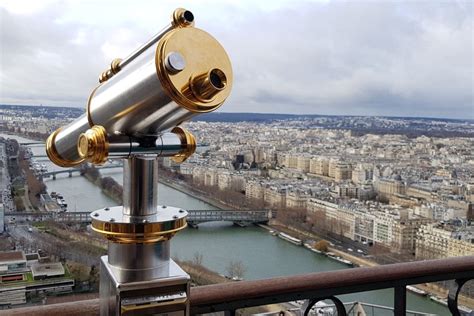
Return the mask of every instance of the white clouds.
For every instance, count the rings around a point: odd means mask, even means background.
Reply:
[[[0,7],[4,8],[8,11],[13,14],[27,15],[31,15],[39,12],[52,5],[54,3],[59,1],[56,0],[40,0],[42,1],[34,0],[24,0],[20,1],[16,0],[0,0]]]
[[[118,28],[105,42],[101,47],[101,50],[105,59],[108,60],[112,60],[118,56],[125,57],[135,49],[140,46],[140,43],[136,40],[137,34],[130,29],[122,28]]]
[[[285,1],[184,1],[178,5],[191,9],[196,17],[196,24],[220,39],[232,59],[235,75],[234,91],[222,111],[284,112],[297,113],[442,116],[474,118],[473,91],[473,6],[471,2],[407,1],[403,2],[373,1],[362,2],[322,1],[305,2]],[[101,71],[116,57],[124,57],[169,21],[169,16],[177,4],[173,1],[61,1],[49,6],[43,6],[24,15],[25,9],[0,10],[2,16],[1,83],[1,102],[57,104],[83,106]]]
[[[240,30],[249,48],[246,59],[234,58],[234,64],[237,74],[244,72],[246,78],[254,76],[255,81],[252,86],[246,81],[236,81],[235,90],[245,90],[246,97],[258,99],[258,104],[264,103],[270,108],[276,109],[284,94],[296,111],[308,113],[341,114],[369,114],[408,115],[474,117],[472,81],[473,67],[472,32],[472,15],[462,12],[458,14],[455,6],[419,4],[412,6],[381,3],[356,4],[336,2],[322,8],[298,8],[278,15],[286,18],[276,22],[273,17],[263,17],[258,20],[265,28],[254,30]],[[271,74],[261,81],[256,69],[271,64]],[[239,94],[233,94],[234,103],[245,104],[245,99]],[[238,42],[227,43],[231,50],[237,50]],[[418,18],[408,18],[407,11]],[[255,25],[257,18],[252,21],[245,25]],[[248,63],[255,58],[258,62]],[[293,25],[296,20],[300,25]],[[301,11],[310,12],[305,15]]]

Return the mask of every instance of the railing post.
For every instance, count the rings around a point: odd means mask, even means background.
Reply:
[[[224,316],[235,316],[236,314],[236,310],[227,310],[223,312]]]
[[[459,316],[460,312],[458,306],[458,296],[460,291],[462,287],[469,279],[454,279],[456,280],[452,281],[449,287],[448,298],[448,307],[453,316]]]
[[[398,285],[394,287],[394,315],[397,316],[405,316],[406,314],[406,289],[405,285]]]

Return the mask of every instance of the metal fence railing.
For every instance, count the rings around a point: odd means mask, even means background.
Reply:
[[[339,315],[352,315],[349,307],[341,302],[337,297],[339,295],[390,288],[394,288],[394,301],[393,314],[397,316],[411,314],[406,308],[406,286],[410,285],[435,282],[447,280],[453,280],[452,285],[449,290],[448,305],[452,314],[456,316],[465,315],[458,307],[458,295],[462,286],[466,281],[474,279],[474,256],[421,261],[386,265],[333,271],[249,281],[233,282],[195,287],[191,289],[190,299],[191,315],[224,311],[229,315],[235,314],[239,309],[257,306],[294,301],[305,301],[302,307],[302,315],[307,315],[317,302],[324,300],[331,300]],[[48,316],[59,315],[99,315],[99,299],[71,302],[61,304],[29,307],[9,310],[7,315],[44,315]],[[0,316],[6,314],[0,311]]]

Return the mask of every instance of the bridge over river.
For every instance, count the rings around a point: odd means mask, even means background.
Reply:
[[[83,174],[84,172],[85,171],[80,168],[71,168],[69,169],[58,170],[56,171],[45,172],[39,175],[40,179],[52,177],[53,180],[56,180],[56,176],[59,174],[68,174],[69,177],[72,177],[72,174],[75,173]],[[100,170],[103,169],[119,168],[121,168],[124,166],[121,164],[109,164],[111,165],[103,166],[99,166],[95,168]]]
[[[26,146],[44,146],[45,144],[44,142],[38,141],[34,141],[30,142],[19,142],[19,145]]]
[[[247,226],[252,224],[267,223],[272,216],[272,212],[268,210],[252,210],[246,211],[224,210],[188,210],[188,214],[187,221],[189,226],[194,227],[201,223],[208,222],[221,221],[232,222],[237,225],[242,226]],[[45,213],[37,212],[33,213],[21,212],[6,213],[5,215],[6,222],[21,221],[44,221],[51,220],[56,222],[69,223],[85,223],[87,224],[91,222],[90,212],[73,212],[51,213]]]

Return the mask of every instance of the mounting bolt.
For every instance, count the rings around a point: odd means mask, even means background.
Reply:
[[[165,62],[165,66],[168,71],[174,74],[179,72],[183,70],[185,67],[185,62],[184,58],[180,53],[176,52],[172,52],[167,55]]]
[[[95,217],[99,217],[99,214],[98,213],[94,213],[93,216]]]
[[[106,211],[108,211],[111,210],[107,207],[103,209]]]
[[[184,210],[180,209],[179,212],[180,213],[184,213]]]
[[[115,222],[115,219],[114,218],[110,218],[109,222],[110,221],[111,222]]]
[[[165,205],[163,205],[162,208],[167,208],[167,206]]]

